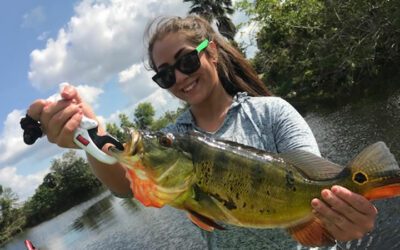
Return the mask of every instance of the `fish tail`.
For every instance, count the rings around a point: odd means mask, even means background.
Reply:
[[[371,145],[366,148],[351,161],[348,168],[350,168],[352,180],[360,190],[364,190],[363,195],[368,199],[373,200],[393,197],[400,195],[400,168],[394,156],[390,151],[384,142],[378,142]]]

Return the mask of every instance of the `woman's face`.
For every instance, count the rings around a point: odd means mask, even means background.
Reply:
[[[174,85],[168,89],[173,94],[180,99],[187,102],[191,105],[203,104],[211,94],[214,88],[219,84],[219,80],[216,68],[216,60],[209,56],[204,51],[199,54],[201,65],[198,70],[191,74],[187,75],[175,69],[175,75],[176,81]],[[173,65],[176,61],[179,58],[183,55],[192,51],[199,45],[195,43],[195,45],[188,43],[183,35],[179,33],[172,33],[159,40],[154,43],[152,54],[155,66],[159,70],[168,65]],[[209,47],[214,46],[214,47],[210,49],[215,49],[215,45],[210,42]]]

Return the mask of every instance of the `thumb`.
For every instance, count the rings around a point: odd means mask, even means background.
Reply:
[[[82,102],[82,100],[77,90],[74,86],[67,84],[69,85],[64,86],[60,93],[61,97],[65,100],[75,100],[77,104]]]

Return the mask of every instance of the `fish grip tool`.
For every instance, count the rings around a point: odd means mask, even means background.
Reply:
[[[101,150],[103,146],[107,143],[113,144],[116,148],[122,151],[124,148],[121,142],[120,142],[112,136],[108,134],[102,136],[98,135],[98,122],[85,116],[83,116],[79,126],[74,132],[74,143],[79,147],[95,158],[99,161],[108,164],[115,164],[117,161],[117,159],[107,154]],[[43,136],[43,131],[42,131],[40,122],[35,120],[27,114],[20,121],[20,125],[24,132],[23,135],[24,142],[28,145],[31,145],[35,143],[37,139]],[[60,84],[60,88],[65,87],[65,84]]]

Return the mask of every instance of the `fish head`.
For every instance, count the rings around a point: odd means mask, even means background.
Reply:
[[[127,129],[127,140],[124,146],[124,150],[120,151],[115,148],[110,148],[110,154],[129,169],[135,168],[137,162],[139,162],[147,176],[151,179],[161,182],[161,177],[170,177],[166,179],[172,179],[173,175],[178,175],[184,178],[191,172],[193,166],[190,153],[188,152],[187,141],[184,136],[178,136],[171,133],[145,131],[143,130]]]

